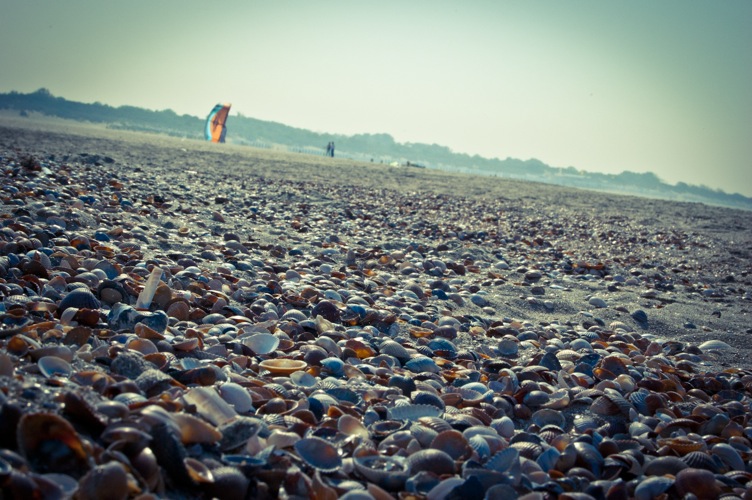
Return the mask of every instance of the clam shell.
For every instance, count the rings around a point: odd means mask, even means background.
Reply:
[[[354,456],[353,461],[356,471],[367,480],[389,491],[397,491],[401,489],[408,477],[408,467],[407,462],[403,457],[395,456],[369,455],[362,456]]]
[[[72,373],[72,368],[69,362],[57,356],[44,356],[38,360],[37,365],[40,371],[45,377],[50,378],[56,376],[68,377]]]
[[[414,475],[419,472],[424,471],[431,472],[438,475],[455,473],[455,463],[451,456],[443,451],[435,449],[424,449],[411,454],[407,458],[410,474]]]
[[[322,472],[334,472],[342,466],[342,459],[337,448],[326,440],[315,437],[303,438],[295,444],[294,447],[300,458],[310,466]]]
[[[307,365],[306,361],[284,358],[277,358],[265,360],[259,363],[260,367],[274,374],[289,375],[297,371],[305,369]]]
[[[277,336],[267,333],[259,333],[243,338],[241,342],[252,350],[255,354],[260,355],[267,354],[275,351],[278,346],[280,341]]]
[[[542,428],[548,425],[554,425],[563,429],[566,424],[566,419],[562,413],[552,409],[544,408],[538,410],[532,414],[531,421],[538,426]]]

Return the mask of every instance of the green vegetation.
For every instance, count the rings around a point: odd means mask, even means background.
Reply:
[[[323,151],[326,144],[333,139],[339,155],[369,161],[417,165],[437,169],[528,180],[575,187],[681,201],[689,201],[752,210],[752,199],[738,194],[730,194],[703,186],[694,186],[681,182],[674,186],[665,183],[653,173],[637,173],[626,171],[616,175],[580,171],[573,167],[559,168],[549,166],[536,159],[492,159],[452,152],[449,148],[435,144],[397,143],[389,134],[358,134],[351,136],[319,133],[240,115],[232,115],[228,121],[228,142],[247,145],[264,146],[280,145],[294,151],[311,152]],[[106,124],[108,127],[167,134],[182,137],[199,139],[203,137],[204,118],[187,115],[178,115],[172,110],[153,111],[131,106],[114,107],[99,103],[88,104],[70,101],[53,95],[44,88],[28,94],[13,92],[0,95],[0,109],[17,110],[22,117],[32,112],[74,120]]]

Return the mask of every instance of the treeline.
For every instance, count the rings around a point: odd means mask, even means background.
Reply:
[[[397,143],[390,134],[359,134],[348,136],[337,134],[324,134],[240,115],[231,115],[228,122],[228,141],[240,144],[258,144],[281,145],[297,151],[323,150],[329,141],[334,141],[338,150],[371,161],[425,166],[436,169],[515,178],[569,186],[647,196],[682,201],[691,201],[752,210],[752,199],[739,194],[730,194],[704,186],[694,186],[681,182],[674,186],[665,183],[653,173],[637,173],[626,171],[619,174],[606,174],[581,171],[573,167],[559,168],[549,166],[536,159],[522,160],[513,158],[499,159],[456,153],[447,147],[436,144]],[[202,138],[204,119],[186,114],[180,116],[171,110],[154,111],[130,106],[114,107],[99,103],[88,104],[70,101],[52,95],[49,90],[43,88],[28,94],[13,92],[0,95],[0,109],[16,110],[21,114],[33,112],[74,120],[106,124],[110,127],[160,133],[189,138]]]

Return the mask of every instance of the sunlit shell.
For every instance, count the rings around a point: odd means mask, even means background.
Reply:
[[[337,429],[344,434],[350,436],[358,436],[367,440],[369,436],[368,430],[361,424],[361,420],[350,415],[342,415],[337,422]]]
[[[38,360],[37,364],[41,373],[46,377],[51,378],[49,377],[60,376],[65,377],[69,376],[72,370],[70,363],[56,356],[44,356]]]
[[[239,413],[246,413],[254,409],[252,399],[247,389],[236,383],[232,382],[227,382],[218,386],[218,390],[223,400],[232,405],[235,410]]]
[[[184,460],[184,464],[190,478],[197,484],[208,483],[214,483],[214,478],[212,472],[204,463],[194,458],[186,457]]]
[[[704,352],[717,351],[722,351],[732,349],[730,345],[722,341],[718,340],[710,340],[703,343],[698,346],[700,350]]]
[[[279,344],[279,339],[277,336],[270,333],[257,333],[247,337],[243,338],[241,342],[252,350],[255,354],[267,354],[274,351]]]
[[[279,449],[290,448],[294,446],[301,438],[297,433],[290,431],[286,431],[279,429],[274,429],[266,440],[267,444],[271,446],[274,446]]]
[[[311,437],[302,439],[296,443],[294,447],[300,458],[312,467],[323,472],[334,472],[342,466],[342,459],[337,448],[326,440],[315,437]]]
[[[707,447],[703,440],[693,440],[684,436],[675,436],[677,437],[661,438],[657,438],[657,443],[661,446],[667,446],[680,455],[684,455],[691,452],[707,449]]]
[[[306,361],[284,358],[277,358],[265,360],[259,363],[260,367],[274,374],[289,375],[297,371],[305,369],[307,365]]]

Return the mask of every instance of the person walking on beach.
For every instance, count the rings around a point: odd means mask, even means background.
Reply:
[[[335,146],[333,141],[331,141],[330,144],[330,152],[329,156],[332,157],[334,157]]]

